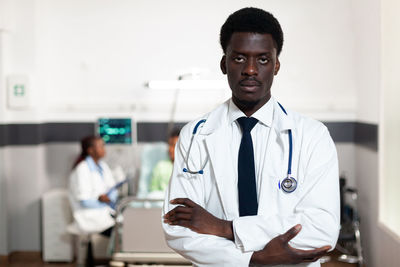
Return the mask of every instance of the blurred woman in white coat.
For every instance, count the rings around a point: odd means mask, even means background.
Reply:
[[[99,137],[95,136],[89,136],[81,140],[81,146],[82,150],[73,167],[69,182],[70,196],[70,201],[72,206],[75,223],[80,232],[87,233],[99,233],[104,232],[105,235],[109,236],[111,227],[114,225],[114,220],[111,215],[114,210],[118,194],[113,187],[116,184],[109,167],[105,162],[101,160],[106,154],[103,140]]]

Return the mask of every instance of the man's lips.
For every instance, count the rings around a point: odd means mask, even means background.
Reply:
[[[261,85],[262,84],[258,81],[251,79],[252,80],[247,79],[239,82],[240,87],[243,92],[252,93],[253,93],[258,90],[258,89]]]
[[[240,86],[245,87],[254,87],[259,86],[262,84],[258,81],[253,79],[249,80],[251,79],[246,79],[239,82],[239,84]]]

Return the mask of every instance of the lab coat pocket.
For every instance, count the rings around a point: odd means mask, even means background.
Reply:
[[[293,214],[295,208],[299,200],[299,193],[301,190],[299,182],[296,178],[292,177],[289,179],[285,177],[279,177],[274,179],[275,183],[276,200],[279,213],[283,215],[288,215]]]

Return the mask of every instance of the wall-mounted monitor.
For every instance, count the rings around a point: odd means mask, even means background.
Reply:
[[[97,132],[106,144],[132,144],[134,133],[133,135],[132,118],[99,118],[97,126]]]

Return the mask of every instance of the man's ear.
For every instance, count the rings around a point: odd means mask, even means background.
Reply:
[[[280,67],[280,62],[278,57],[277,56],[276,60],[274,72],[274,75],[277,75],[279,71]]]
[[[223,74],[226,74],[227,73],[226,66],[226,55],[224,55],[221,60],[220,63],[220,67]]]

